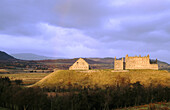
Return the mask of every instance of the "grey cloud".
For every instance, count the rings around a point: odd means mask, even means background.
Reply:
[[[17,25],[28,24],[29,26],[29,23],[33,24],[39,22],[46,22],[54,25],[72,28],[78,28],[83,29],[86,31],[93,29],[95,30],[96,28],[100,31],[104,31],[102,29],[103,23],[108,22],[106,21],[110,18],[115,18],[113,17],[120,19],[125,17],[130,16],[134,17],[134,20],[137,21],[136,14],[143,14],[140,16],[145,16],[149,11],[149,14],[161,13],[165,11],[169,10],[169,6],[170,2],[166,0],[163,2],[159,0],[152,0],[148,1],[136,0],[131,2],[127,2],[126,4],[119,6],[114,5],[110,5],[111,1],[107,0],[106,1],[100,0],[68,0],[70,1],[64,0],[49,0],[51,1],[43,0],[35,0],[37,1],[31,0],[26,1],[18,0],[4,0],[2,1],[1,2],[1,9],[0,13],[1,17],[1,23],[0,28],[6,30],[2,32],[4,32],[8,30],[7,28],[12,27],[12,29],[14,29],[13,33],[15,32],[15,28],[19,28],[25,27],[23,26],[19,26]],[[29,31],[24,33],[29,33],[33,30],[29,30],[29,28],[22,28],[24,29],[22,30]],[[136,22],[130,22],[129,24],[125,23],[129,26],[126,28],[130,29],[130,23],[134,24]],[[144,28],[135,31],[143,31],[148,30]],[[30,27],[35,30],[37,30],[38,29],[34,26]],[[16,34],[20,32],[17,32],[18,29],[16,29]],[[130,21],[126,21],[124,22],[128,22]],[[123,25],[123,27],[127,27],[125,26]],[[146,30],[141,30],[144,29]]]
[[[54,1],[48,1],[36,0],[38,1],[32,0],[25,1],[21,0],[2,0],[0,3],[1,10],[0,11],[0,23],[1,21],[0,28],[0,33],[6,34],[26,35],[33,35],[38,33],[35,31],[39,31],[37,27],[36,28],[36,23],[37,23],[49,20],[48,19],[48,17],[52,17],[51,10],[53,10],[52,7],[54,7],[53,2],[56,2]]]
[[[31,24],[35,24],[41,22],[45,22],[53,25],[66,27],[73,28],[87,28],[96,27],[100,26],[103,22],[102,21],[105,16],[108,9],[107,8],[107,1],[103,2],[102,0],[92,0],[94,1],[86,0],[68,0],[70,1],[64,0],[49,0],[51,1],[45,0],[30,0],[26,1],[20,0],[12,0],[14,1],[8,0],[2,0],[0,5],[1,9],[0,14],[1,19],[0,20],[1,24],[0,25],[1,33],[8,33],[15,34],[28,35],[32,32],[33,35],[35,33],[31,31],[34,30],[39,30],[34,26]],[[32,27],[28,28],[24,25],[32,25]],[[18,31],[19,29],[23,30],[22,32]]]
[[[56,9],[55,7],[56,14],[60,19],[60,21],[56,21],[60,26],[69,27],[79,28],[84,29],[89,29],[100,26],[103,24],[103,20],[107,17],[108,17],[108,13],[107,12],[109,9],[108,4],[108,0],[105,1],[101,0],[70,0],[68,1],[61,1],[60,3],[56,4]]]
[[[134,19],[139,17],[134,16],[130,16],[127,18],[123,18],[122,22],[120,19],[120,24],[119,24],[121,28],[120,30],[114,29],[114,27],[111,29],[103,31],[99,30],[95,31],[89,34],[96,36],[95,35],[97,34],[96,38],[97,37],[98,37],[100,41],[105,42],[114,42],[119,40],[132,41],[141,42],[155,45],[155,46],[164,44],[165,43],[170,41],[170,40],[167,23],[168,23],[169,19],[169,15],[166,15],[162,17],[161,18],[159,14],[157,19],[149,17],[147,18],[149,19],[143,19],[141,18],[137,20]],[[166,47],[164,48],[169,49],[169,47]]]
[[[125,2],[121,5],[113,5],[114,7],[114,11],[112,12],[116,13],[116,16],[135,15],[133,14],[138,15],[151,15],[161,13],[165,11],[169,10],[170,1],[168,0],[163,0],[165,1],[159,0],[150,0],[146,1],[142,0],[125,0],[127,1],[120,0],[120,1],[121,3],[121,1]],[[118,2],[119,0],[117,0]]]

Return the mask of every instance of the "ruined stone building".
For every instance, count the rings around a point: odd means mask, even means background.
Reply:
[[[114,69],[117,70],[133,69],[149,69],[158,70],[158,65],[156,61],[156,64],[151,64],[150,61],[149,54],[148,56],[140,57],[142,56],[137,57],[139,56],[132,57],[128,57],[130,56],[126,55],[125,60],[125,62],[123,58],[121,60],[117,60],[115,56],[114,67]]]
[[[70,66],[69,70],[89,70],[90,66],[89,68],[89,65],[84,59],[80,58],[71,66]]]

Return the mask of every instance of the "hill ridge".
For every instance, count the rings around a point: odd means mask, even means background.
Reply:
[[[107,69],[109,70],[98,70],[80,71],[61,70],[59,70],[54,72],[45,77],[38,82],[31,86],[32,87],[38,87],[36,86],[43,88],[43,87],[48,88],[61,87],[69,87],[70,83],[73,86],[82,86],[80,87],[89,86],[93,87],[97,86],[102,88],[107,86],[111,86],[117,84],[116,81],[121,80],[122,77],[128,83],[130,80],[130,83],[134,83],[138,81],[140,81],[143,85],[147,86],[152,82],[154,82],[155,85],[160,84],[164,86],[170,86],[170,85],[166,82],[170,80],[170,75],[168,71],[162,70],[131,70],[128,72],[112,72],[112,69]]]
[[[3,51],[0,51],[0,60],[15,60],[17,59],[12,56]]]

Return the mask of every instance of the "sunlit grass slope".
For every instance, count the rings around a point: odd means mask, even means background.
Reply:
[[[146,86],[150,84],[151,83],[155,85],[160,84],[164,86],[170,86],[170,73],[166,71],[160,70],[131,70],[128,72],[111,72],[114,70],[100,70],[82,71],[78,71],[62,70],[58,70],[60,71],[56,71],[50,74],[38,82],[31,86],[47,87],[48,88],[61,86],[59,87],[68,87],[69,83],[70,84],[73,86],[88,86],[92,87],[96,86],[101,87],[111,86],[117,84],[117,83],[119,79],[121,83],[122,80],[126,80],[124,82],[136,83],[134,82],[138,81],[142,82],[140,83]]]

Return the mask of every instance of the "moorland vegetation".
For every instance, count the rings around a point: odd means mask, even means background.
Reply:
[[[2,107],[9,108],[15,110],[31,110],[36,109],[47,110],[51,109],[52,110],[104,110],[118,109],[126,107],[129,107],[159,102],[162,104],[170,101],[170,87],[168,82],[170,77],[170,73],[166,71],[160,70],[159,71],[153,70],[131,70],[128,72],[113,72],[113,70],[74,71],[60,70],[61,71],[56,71],[50,74],[41,80],[30,87],[26,87],[21,85],[18,81],[13,82],[7,77],[0,77],[0,106]],[[148,110],[154,107],[148,106]],[[163,110],[169,110],[166,106]]]
[[[159,85],[155,86],[151,83],[148,87],[143,86],[139,81],[135,83],[125,83],[123,78],[121,80],[118,85],[108,87],[104,89],[97,87],[97,86],[93,88],[87,87],[79,88],[75,88],[71,86],[68,88],[57,88],[52,92],[57,94],[53,95],[47,95],[47,93],[49,93],[48,89],[38,88],[25,88],[16,83],[17,84],[11,84],[11,83],[10,79],[6,77],[4,78],[0,77],[0,106],[2,107],[9,108],[15,110],[35,110],[39,109],[44,110],[50,110],[48,109],[55,110],[108,110],[120,108],[140,105],[158,102],[169,102],[170,96],[169,91],[170,93],[170,88]],[[168,110],[168,108],[163,109]]]

